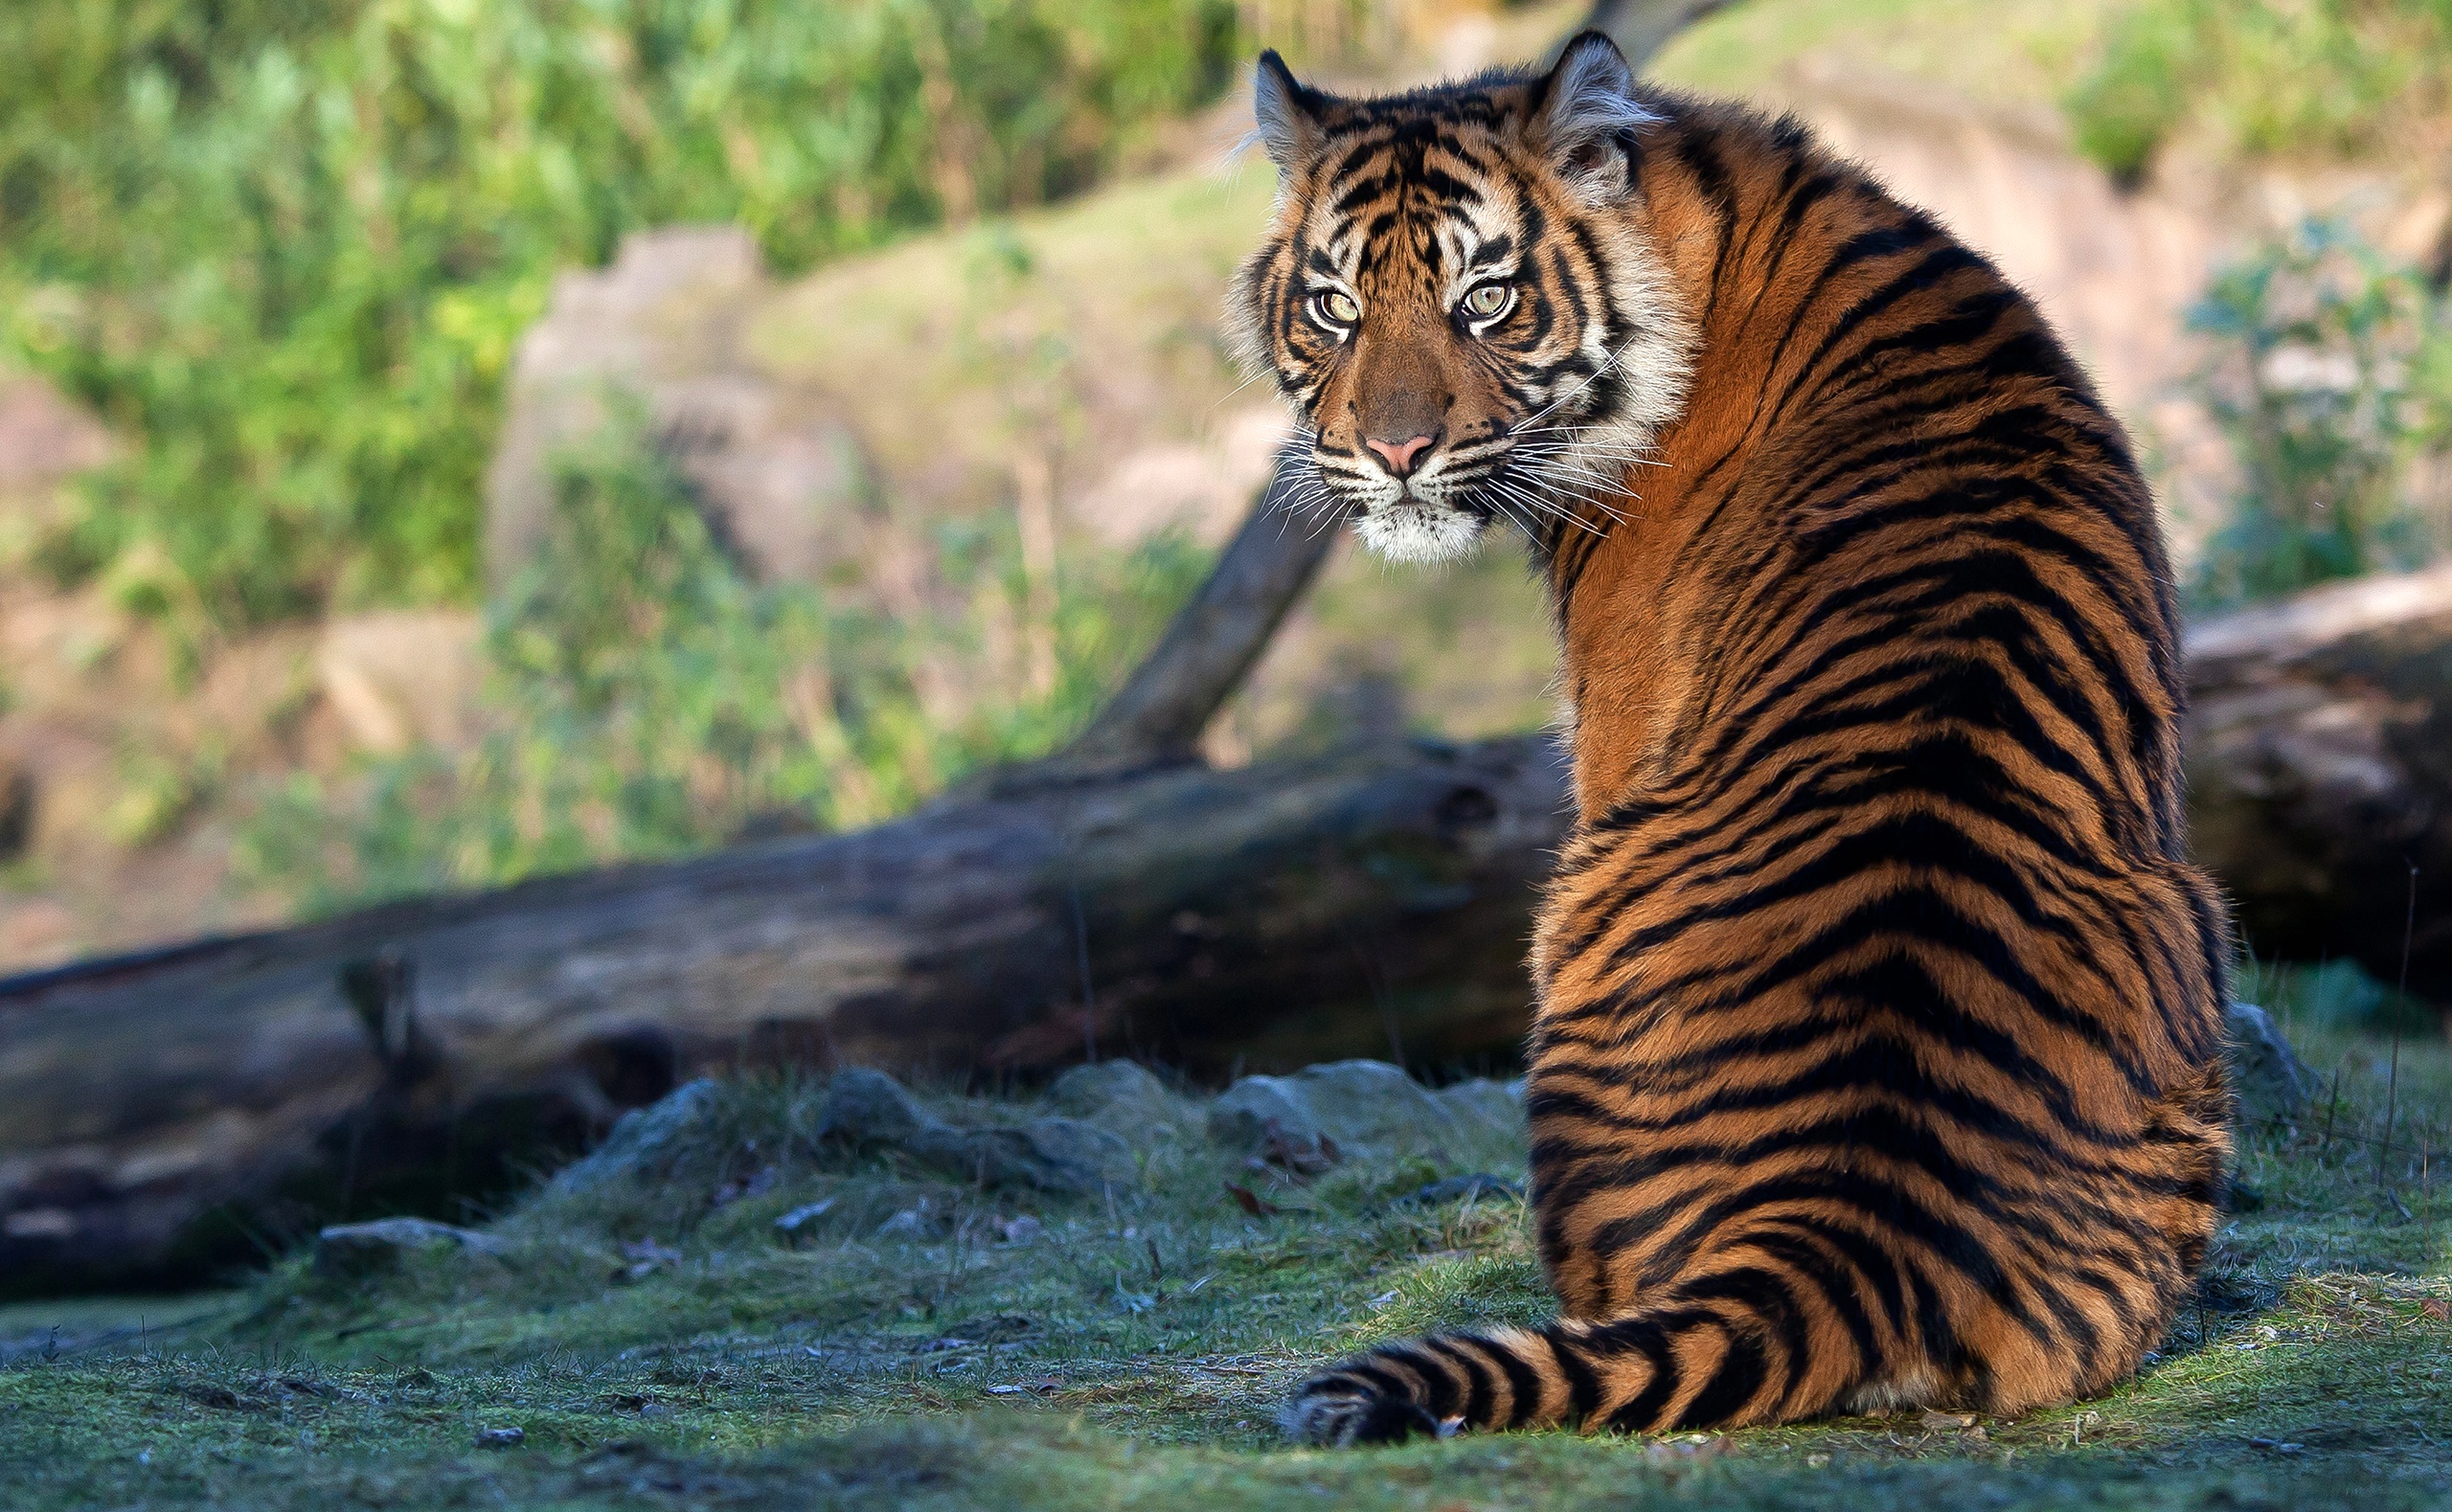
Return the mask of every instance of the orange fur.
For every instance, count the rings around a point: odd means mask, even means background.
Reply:
[[[1586,38],[1548,76],[1500,76],[1386,102],[1339,102],[1263,76],[1285,187],[1276,226],[1239,282],[1249,340],[1312,425],[1326,500],[1399,552],[1449,550],[1493,519],[1521,526],[1550,579],[1572,707],[1577,826],[1538,922],[1529,1100],[1539,1246],[1563,1316],[1545,1329],[1450,1334],[1376,1350],[1306,1382],[1287,1410],[1289,1432],[1321,1443],[1389,1438],[1444,1424],[1657,1429],[1781,1421],[1860,1407],[1933,1404],[2012,1413],[2101,1390],[2133,1370],[2167,1327],[2210,1238],[2228,1145],[2217,1047],[2226,924],[2180,832],[2175,618],[2150,500],[2119,430],[2034,308],[1987,263],[1786,123],[1632,86]],[[1376,475],[1355,448],[1378,414],[1441,439],[1437,490]],[[1478,325],[1455,312],[1454,290],[1502,278],[1514,293],[1508,320]],[[1340,327],[1304,301],[1324,280],[1351,290],[1359,321]]]

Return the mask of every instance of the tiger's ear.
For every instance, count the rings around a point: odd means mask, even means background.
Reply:
[[[1617,44],[1601,31],[1585,31],[1568,42],[1554,69],[1532,85],[1529,126],[1578,196],[1597,204],[1622,199],[1632,191],[1636,165],[1635,131],[1658,118],[1634,99],[1634,77]]]
[[[1290,171],[1307,159],[1323,138],[1320,117],[1321,95],[1296,80],[1275,49],[1263,53],[1258,63],[1255,91],[1255,115],[1260,138],[1269,157],[1282,171]]]

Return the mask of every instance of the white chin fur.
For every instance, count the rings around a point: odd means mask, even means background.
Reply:
[[[1414,563],[1446,562],[1470,554],[1478,546],[1483,525],[1477,517],[1441,505],[1406,501],[1372,508],[1355,522],[1355,531],[1363,543],[1376,553],[1391,560]]]

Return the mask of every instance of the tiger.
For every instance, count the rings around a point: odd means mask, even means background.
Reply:
[[[2012,1416],[2099,1394],[2142,1367],[2191,1289],[2214,1230],[2232,1150],[2219,1037],[2232,941],[2221,895],[2189,859],[2182,814],[2176,606],[2154,505],[2123,431],[2034,305],[1984,258],[1786,119],[1639,81],[1605,34],[1583,34],[1550,65],[1361,100],[1303,85],[1273,52],[1260,59],[1253,108],[1280,186],[1263,239],[1234,276],[1228,309],[1242,350],[1295,412],[1296,501],[1398,561],[1449,561],[1510,530],[1524,540],[1553,614],[1574,819],[1534,919],[1527,1081],[1532,1235],[1558,1314],[1542,1327],[1471,1326],[1372,1348],[1302,1381],[1281,1413],[1290,1439],[1323,1447],[1546,1426],[1653,1434],[1923,1408]]]

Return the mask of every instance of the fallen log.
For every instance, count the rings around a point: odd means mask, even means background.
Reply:
[[[481,1199],[690,1075],[725,1066],[863,1064],[967,1079],[1036,1075],[1094,1055],[1135,1054],[1207,1079],[1367,1052],[1431,1069],[1510,1057],[1527,1004],[1521,958],[1535,890],[1565,822],[1564,770],[1542,738],[1359,752],[1318,762],[1216,773],[1190,764],[1196,738],[1315,574],[1323,542],[1281,527],[1265,498],[1177,624],[1075,748],[909,819],[859,834],[772,843],[697,860],[541,882],[493,894],[400,904],[294,930],[191,944],[0,982],[0,1291],[178,1281],[327,1219]],[[2187,646],[2198,701],[2189,756],[2198,853],[2233,888],[2250,944],[2270,955],[2352,955],[2388,979],[2397,970],[2410,865],[2419,868],[2410,985],[2452,998],[2452,569],[2345,586],[2195,627]],[[1714,5],[1708,0],[1602,0],[1593,18],[1639,53]]]
[[[1534,890],[1564,824],[1562,768],[1537,735],[1458,749],[1414,744],[1226,773],[1184,765],[956,802],[860,833],[779,842],[690,861],[539,882],[493,894],[397,905],[316,925],[62,969],[0,983],[0,1275],[12,1287],[168,1280],[322,1218],[421,1207],[503,1186],[506,1159],[533,1159],[703,1071],[734,1066],[865,1064],[938,1077],[1037,1076],[1096,1056],[1137,1055],[1207,1079],[1362,1053],[1423,1065],[1483,1063],[1510,1053],[1524,1021],[1523,938]]]
[[[1495,1064],[1513,1053],[1527,1002],[1521,958],[1536,886],[1564,824],[1564,773],[1546,740],[1529,736],[1455,750],[1414,745],[1226,773],[1174,764],[1085,778],[1053,767],[879,828],[383,909],[298,929],[190,945],[0,982],[0,1277],[12,1286],[168,1279],[329,1216],[423,1207],[503,1188],[516,1161],[539,1162],[689,1075],[727,1066],[862,1064],[953,1078],[1035,1077],[1094,1055],[1133,1054],[1208,1080],[1363,1052],[1421,1066]],[[2421,869],[2409,980],[2422,993],[2452,994],[2452,569],[2350,583],[2194,626],[2186,643],[2197,704],[2189,755],[2198,851],[2232,890],[2248,941],[2264,954],[2354,956],[2389,981],[2397,973],[2412,862]]]
[[[2184,641],[2192,698],[2188,752],[2191,833],[2196,854],[2229,891],[2244,945],[2260,956],[2301,960],[2350,957],[2389,983],[2406,967],[2412,992],[2452,1004],[2452,563],[2426,571],[2342,583],[2194,624]]]

